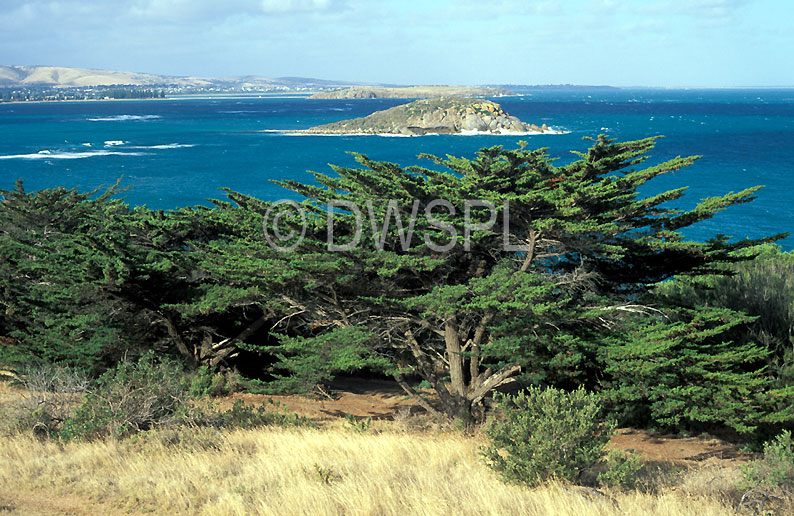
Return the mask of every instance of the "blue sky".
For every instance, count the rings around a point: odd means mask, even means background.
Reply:
[[[68,66],[196,76],[297,76],[356,81],[407,84],[484,84],[488,83],[641,85],[669,87],[794,86],[794,66],[790,66],[794,43],[794,3],[789,0],[556,0],[437,0],[0,0],[0,64]]]

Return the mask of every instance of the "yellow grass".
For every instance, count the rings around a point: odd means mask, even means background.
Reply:
[[[407,433],[394,424],[377,433],[357,433],[343,427],[318,429],[271,429],[223,432],[209,431],[160,431],[123,442],[74,443],[61,446],[52,442],[40,443],[26,436],[4,438],[0,445],[0,507],[0,514],[98,514],[303,515],[552,515],[557,516],[680,515],[723,516],[735,514],[719,494],[697,488],[709,482],[705,476],[655,494],[611,492],[613,500],[593,501],[562,485],[551,485],[535,490],[503,484],[481,461],[477,453],[481,440],[456,433]]]

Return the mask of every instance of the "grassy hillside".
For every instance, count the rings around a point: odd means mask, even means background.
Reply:
[[[52,440],[38,441],[26,434],[0,438],[0,513],[12,515],[104,515],[113,514],[224,515],[364,515],[497,515],[524,514],[541,516],[698,515],[728,516],[741,514],[734,509],[740,495],[735,483],[739,475],[735,463],[719,460],[701,462],[695,466],[652,461],[640,489],[632,491],[609,490],[601,494],[590,489],[551,483],[536,489],[504,484],[483,462],[478,451],[486,441],[481,433],[470,434],[426,424],[427,420],[402,417],[355,427],[342,418],[327,419],[328,411],[319,400],[315,407],[327,417],[318,429],[290,429],[274,427],[246,430],[226,430],[183,428],[148,431],[122,441],[109,440],[63,443]],[[12,400],[22,392],[0,381],[0,405]]]
[[[662,487],[657,494],[613,492],[605,499],[591,498],[590,491],[553,484],[534,490],[504,484],[478,459],[478,440],[454,433],[416,435],[389,429],[379,433],[358,433],[341,428],[318,430],[291,430],[275,429],[177,435],[163,431],[130,441],[60,445],[19,437],[6,441],[0,452],[0,503],[12,514],[187,514],[340,515],[361,514],[384,515],[510,514],[600,516],[643,514],[722,516],[735,514],[719,487],[729,482],[735,470],[695,471],[682,475],[675,486]]]

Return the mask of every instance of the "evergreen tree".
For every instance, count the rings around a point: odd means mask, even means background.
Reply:
[[[4,337],[0,351],[0,363],[16,366],[36,361],[61,362],[99,373],[125,356],[130,358],[148,349],[180,356],[190,364],[229,365],[241,342],[264,324],[264,307],[273,296],[256,287],[257,276],[271,280],[270,264],[261,261],[241,265],[248,251],[244,234],[255,233],[261,240],[261,216],[238,208],[232,221],[225,209],[191,208],[166,212],[131,207],[112,197],[121,192],[117,185],[100,194],[57,188],[28,193],[19,182],[13,191],[0,191],[0,337]],[[243,212],[253,224],[245,226]]]
[[[143,282],[135,265],[138,244],[134,233],[130,233],[135,215],[124,202],[110,198],[120,190],[115,186],[95,197],[96,191],[87,193],[58,188],[27,194],[19,181],[14,190],[0,192],[0,334],[9,338],[0,350],[0,361],[13,365],[34,361],[65,362],[77,367],[95,370],[111,364],[128,352],[135,355],[153,339],[151,312],[142,311],[140,304],[122,294],[131,284]]]
[[[599,348],[608,334],[620,331],[623,313],[651,312],[639,302],[650,287],[676,275],[698,275],[720,271],[720,264],[740,260],[735,251],[759,243],[752,241],[730,243],[722,236],[705,243],[686,241],[678,230],[703,220],[732,205],[751,201],[758,187],[703,200],[690,211],[667,208],[664,204],[682,197],[685,187],[643,198],[637,189],[653,178],[690,165],[697,157],[676,158],[651,167],[642,167],[657,138],[622,143],[600,137],[589,150],[567,166],[555,167],[544,150],[490,148],[479,151],[475,159],[427,157],[437,168],[405,168],[356,155],[363,168],[334,167],[335,176],[314,173],[318,187],[288,180],[278,183],[305,196],[307,231],[303,243],[293,251],[284,253],[285,264],[304,287],[290,305],[293,314],[313,318],[316,337],[290,341],[283,349],[286,367],[301,368],[321,348],[326,355],[333,347],[350,354],[345,328],[365,329],[370,339],[356,338],[355,357],[384,367],[415,400],[430,411],[452,417],[469,418],[487,394],[520,373],[527,380],[571,387],[578,385],[597,387],[601,378]],[[703,356],[717,354],[722,362],[746,364],[760,358],[754,346],[728,355],[719,346],[701,349]],[[405,375],[417,374],[434,388],[441,406],[440,413],[411,387]],[[751,364],[749,375],[726,378],[725,383],[750,381],[756,390],[764,385],[764,375]],[[705,313],[706,322],[720,332],[719,313]],[[281,235],[290,229],[287,215],[279,220]],[[304,220],[294,216],[290,227],[297,229]],[[342,249],[328,252],[329,240]],[[358,224],[356,208],[363,214],[363,224]],[[447,201],[452,208],[439,207],[438,200]],[[409,226],[415,233],[406,246]],[[361,230],[361,241],[355,242],[357,228]]]

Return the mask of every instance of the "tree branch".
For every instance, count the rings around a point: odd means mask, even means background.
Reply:
[[[489,392],[505,382],[505,381],[516,372],[520,371],[521,367],[518,365],[514,365],[505,368],[496,373],[495,373],[482,383],[482,385],[472,392],[469,398],[473,404],[478,402]]]
[[[418,404],[439,420],[443,420],[447,418],[439,411],[437,410],[408,384],[400,373],[395,373],[393,376],[402,389]]]

